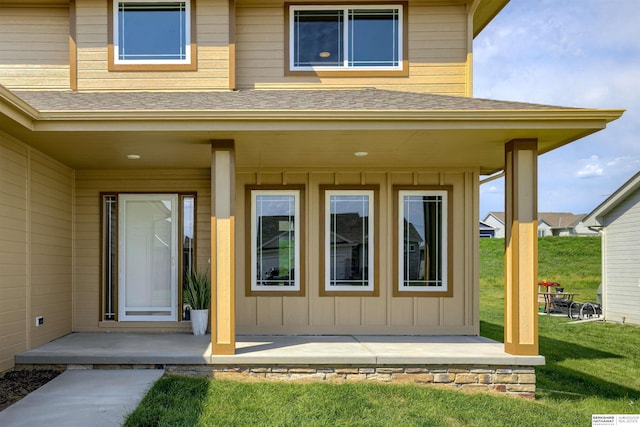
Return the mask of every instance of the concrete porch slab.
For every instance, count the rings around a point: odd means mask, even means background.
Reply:
[[[483,337],[465,336],[357,336],[350,335],[330,336],[237,336],[236,355],[228,356],[211,356],[211,335],[197,336],[186,334],[101,333],[73,333],[34,349],[16,355],[15,363],[19,365],[163,365],[278,366],[291,365],[346,366],[465,365],[536,366],[545,364],[544,356],[516,356],[505,353],[503,344]]]

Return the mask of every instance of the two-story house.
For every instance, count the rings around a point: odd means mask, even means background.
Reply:
[[[187,332],[182,296],[183,275],[192,268],[211,272],[213,290],[211,337],[213,355],[234,354],[237,336],[248,334],[479,336],[478,215],[480,175],[506,171],[506,205],[505,353],[537,357],[536,236],[536,156],[603,129],[623,111],[574,108],[472,98],[473,40],[509,0],[314,1],[252,0],[2,0],[0,4],[0,341],[0,370],[12,367],[15,354],[74,332]]]

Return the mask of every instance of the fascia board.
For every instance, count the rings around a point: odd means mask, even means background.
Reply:
[[[582,221],[586,226],[603,226],[607,224],[601,223],[601,218],[613,209],[630,194],[640,188],[640,172],[639,172],[624,184],[590,213],[583,218]]]
[[[471,10],[473,14],[473,38],[477,37],[482,31],[500,12],[509,2],[511,0],[476,0]]]
[[[37,119],[39,112],[27,103],[7,89],[4,86],[0,85],[0,114],[5,116],[25,127],[29,129],[33,129],[33,122]]]
[[[207,129],[217,124],[244,122],[243,126],[252,121],[258,130],[266,123],[278,123],[278,129],[313,129],[312,123],[322,123],[322,129],[327,129],[327,123],[331,122],[335,125],[329,129],[395,129],[399,128],[444,130],[449,129],[582,129],[595,131],[605,128],[606,124],[620,117],[625,110],[575,109],[577,110],[529,110],[507,111],[500,110],[482,111],[475,110],[453,111],[296,111],[287,110],[267,111],[212,111],[208,110],[136,111],[43,111],[38,113],[34,130],[74,130],[77,125],[85,130],[90,123],[104,130],[113,129],[114,123],[133,123],[138,122],[145,128],[145,123],[153,122],[155,126],[166,127],[172,130],[188,129],[193,130],[194,123],[207,122]],[[274,129],[270,124],[267,128]]]

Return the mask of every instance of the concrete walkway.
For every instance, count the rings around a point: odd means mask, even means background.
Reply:
[[[122,425],[127,415],[137,407],[147,390],[163,375],[164,371],[151,369],[104,370],[69,369],[42,387],[11,406],[0,412],[0,426],[7,427],[27,426],[66,427],[113,427]]]

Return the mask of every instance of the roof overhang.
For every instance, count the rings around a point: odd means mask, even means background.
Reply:
[[[478,0],[479,3],[473,17],[473,37],[475,38],[495,17],[509,2],[509,0]]]
[[[504,168],[504,143],[514,139],[538,139],[539,153],[544,153],[605,128],[607,123],[620,117],[624,110],[579,109],[567,108],[525,109],[518,103],[518,109],[398,109],[297,109],[275,108],[214,110],[210,109],[91,109],[38,109],[7,90],[0,90],[0,130],[76,169],[111,168],[205,168],[210,166],[210,140],[235,140],[238,167],[324,166],[401,167],[475,167],[485,175]],[[125,156],[131,152],[143,156],[138,162],[130,162]],[[473,99],[453,99],[453,103],[479,102]],[[356,159],[353,153],[367,151],[368,156]]]
[[[584,217],[582,223],[588,227],[602,227],[608,225],[604,219],[607,214],[617,207],[634,192],[640,189],[640,172],[638,172],[591,212]]]

